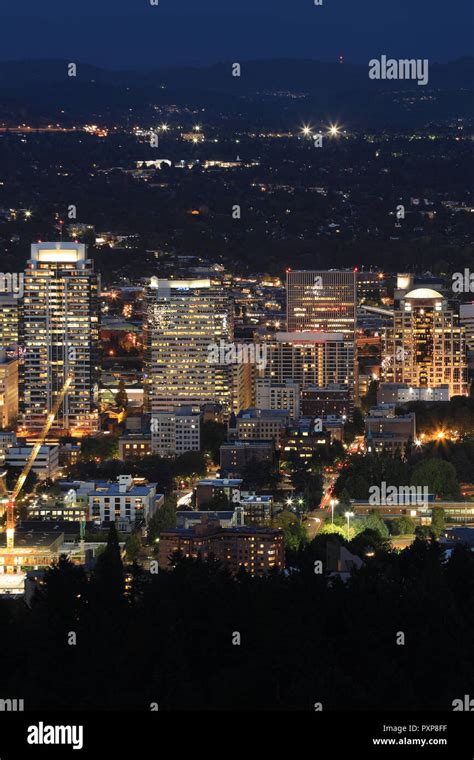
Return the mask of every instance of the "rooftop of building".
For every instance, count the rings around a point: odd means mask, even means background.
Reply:
[[[147,485],[143,485],[139,486],[135,485],[127,486],[125,491],[119,483],[99,482],[95,484],[95,489],[88,494],[93,497],[98,496],[120,496],[124,495],[129,496],[148,496],[152,490],[157,488],[158,483],[150,483]]]
[[[222,443],[220,448],[246,448],[273,447],[273,441],[266,439],[262,440],[258,439],[256,440],[246,440],[226,441]]]
[[[241,485],[244,479],[213,478],[210,479],[203,479],[198,482],[198,486],[231,487],[237,487]]]
[[[253,503],[259,503],[268,504],[273,502],[273,496],[267,495],[260,496],[254,495],[248,495],[250,496],[240,497],[240,505],[243,505]]]
[[[47,531],[42,527],[37,529],[29,531],[18,529],[15,532],[14,548],[17,550],[26,548],[41,549],[47,550],[59,539],[64,540],[64,534],[62,530],[52,531]],[[6,549],[6,533],[0,533],[0,550]],[[38,521],[41,525],[43,521]]]
[[[207,535],[226,535],[230,536],[235,535],[262,536],[270,534],[276,537],[283,537],[283,530],[257,526],[237,526],[228,528],[224,528],[217,524],[212,522],[207,525],[209,530]],[[195,536],[206,536],[206,534],[196,529],[207,527],[203,523],[187,528],[175,528],[162,531],[161,536],[169,534],[174,535],[191,538]]]
[[[35,520],[22,520],[19,525],[15,533],[15,544],[17,541],[17,536],[24,532],[27,534],[48,534],[53,535],[62,534],[76,534],[80,533],[81,523],[79,520],[47,520],[37,519]],[[93,527],[93,522],[86,522],[86,530]]]
[[[268,420],[273,419],[285,420],[289,415],[289,411],[283,410],[260,409],[255,407],[250,407],[239,412],[237,416],[237,420],[268,419]]]

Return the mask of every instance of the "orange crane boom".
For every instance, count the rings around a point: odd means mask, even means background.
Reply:
[[[7,549],[14,549],[14,534],[15,524],[14,511],[15,501],[21,490],[49,431],[73,379],[73,374],[69,373],[51,411],[47,416],[46,420],[41,432],[39,439],[34,445],[29,456],[8,500],[6,513],[7,513],[6,527],[7,541]],[[4,491],[4,487],[0,487]]]

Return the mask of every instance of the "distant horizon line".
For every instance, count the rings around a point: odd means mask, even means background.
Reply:
[[[125,65],[119,68],[114,64],[107,65],[74,57],[76,63],[105,71],[144,72],[148,71],[161,70],[196,68],[209,68],[222,65],[228,65],[234,58],[220,58],[209,62],[203,61],[162,64],[156,66],[143,64],[136,67]],[[252,57],[248,58],[240,57],[240,62],[248,64],[259,63],[283,62],[302,63],[300,62],[317,63],[326,65],[359,67],[367,65],[370,60],[385,55],[396,60],[403,60],[415,58],[415,56],[404,55],[398,56],[386,53],[376,54],[372,51],[365,61],[354,60],[345,60],[341,63],[337,58],[332,59],[288,56],[266,56],[259,58]],[[37,63],[67,63],[70,59],[65,57],[53,58],[49,57],[15,58],[8,57],[4,59],[0,55],[0,65],[9,64],[15,65]],[[445,61],[435,60],[430,60],[430,66],[446,66],[466,62],[474,62],[474,54],[465,53]]]

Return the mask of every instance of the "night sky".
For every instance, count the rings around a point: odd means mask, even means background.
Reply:
[[[341,53],[347,62],[363,63],[384,53],[393,57],[429,58],[433,62],[444,62],[472,54],[473,24],[473,5],[471,0],[344,0],[323,0],[323,6],[316,7],[313,0],[160,0],[157,7],[151,7],[148,0],[36,0],[3,0],[0,12],[0,60],[39,59],[67,59],[91,63],[110,68],[147,68],[193,64],[200,65],[226,60],[235,61],[258,58],[293,57],[336,61]]]

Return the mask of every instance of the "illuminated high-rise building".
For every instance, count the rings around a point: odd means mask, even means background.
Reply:
[[[68,375],[72,373],[73,379],[51,429],[57,434],[84,435],[98,430],[98,413],[96,404],[98,373],[99,318],[98,299],[99,282],[91,260],[86,258],[86,246],[82,244],[56,242],[33,244],[23,283],[24,296],[22,301],[19,332],[23,358],[20,367],[20,405],[21,421],[27,432],[33,434],[40,431],[60,392]]]
[[[344,384],[348,386],[352,399],[355,395],[357,373],[356,356],[356,323],[357,309],[356,286],[356,272],[351,270],[328,270],[294,271],[288,270],[287,275],[287,329],[289,333],[303,332],[338,334],[342,335],[342,345],[339,354],[345,356]],[[331,382],[340,382],[338,379]]]
[[[382,377],[385,382],[405,383],[418,389],[429,388],[433,389],[445,385],[449,385],[449,396],[466,395],[468,390],[467,379],[466,350],[465,329],[460,323],[458,312],[450,307],[444,296],[439,292],[429,288],[408,289],[396,303],[394,310],[393,326],[386,329],[384,337],[384,352],[382,366]]]
[[[146,350],[145,373],[145,396],[148,409],[153,413],[180,406],[198,407],[209,402],[220,404],[227,414],[232,408],[234,365],[225,363],[225,356],[213,357],[210,347],[229,344],[233,338],[233,313],[232,304],[228,291],[206,279],[200,280],[161,280],[153,277],[146,293],[147,304],[144,325]]]
[[[343,333],[303,332],[277,333],[273,339],[266,342],[266,364],[258,376],[269,382],[278,384],[292,382],[297,384],[301,390],[308,386],[321,388],[334,387],[351,390],[353,381],[353,350],[349,342],[344,341]]]

